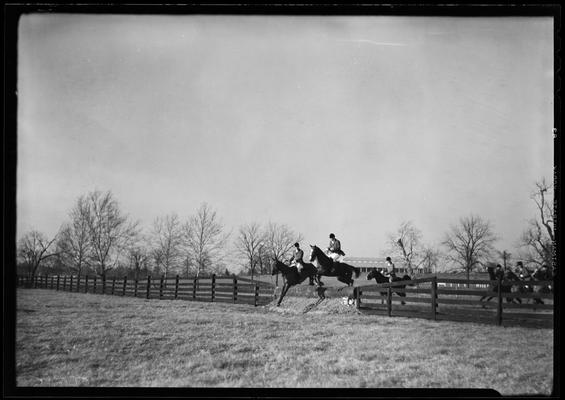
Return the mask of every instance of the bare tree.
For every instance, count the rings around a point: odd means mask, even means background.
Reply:
[[[145,235],[140,232],[139,234],[135,236],[128,247],[127,251],[129,259],[130,268],[133,272],[134,279],[138,280],[140,279],[141,271],[143,270],[147,271],[148,267],[149,259],[149,238]]]
[[[181,222],[177,215],[175,213],[162,217],[156,218],[153,224],[152,238],[153,246],[153,253],[157,268],[164,272],[165,277],[171,270],[179,272],[181,268],[183,234],[181,226]]]
[[[57,235],[50,240],[42,233],[36,230],[32,230],[24,235],[18,242],[18,254],[21,261],[28,269],[32,281],[42,263],[49,258],[59,254],[56,252],[50,252],[49,250],[57,238]]]
[[[538,216],[528,221],[528,226],[519,239],[518,246],[522,248],[522,257],[526,263],[532,263],[540,266],[544,264],[550,266],[554,265],[553,261],[555,250],[555,238],[554,233],[555,211],[553,205],[553,194],[552,187],[544,179],[535,183],[536,189],[532,194],[531,198],[536,205],[538,212]]]
[[[421,231],[415,227],[411,221],[403,221],[396,233],[388,234],[388,240],[391,250],[404,260],[407,266],[410,275],[413,275],[414,271],[422,262],[420,253],[422,249],[421,241],[422,235]]]
[[[497,251],[497,255],[501,258],[503,263],[502,265],[505,271],[508,269],[508,265],[510,262],[512,254],[505,250],[501,251]]]
[[[491,255],[493,249],[493,243],[498,239],[493,233],[490,223],[475,215],[471,215],[460,219],[459,225],[452,226],[450,231],[446,235],[445,239],[443,242],[447,249],[451,260],[462,267],[466,271],[468,280],[472,269],[479,265],[481,261]]]
[[[77,199],[75,205],[69,213],[70,221],[64,224],[61,228],[57,245],[63,263],[67,265],[72,272],[76,272],[80,277],[84,268],[89,266],[88,261],[92,250],[91,246],[88,221],[89,211],[89,207],[86,197],[82,196]]]
[[[188,251],[188,255],[192,258],[196,271],[197,278],[203,271],[221,270],[224,266],[222,262],[224,255],[224,248],[230,233],[223,234],[224,226],[218,217],[216,211],[212,210],[207,203],[203,203],[197,211],[197,213],[189,218],[188,222],[184,226],[184,233],[186,246]]]
[[[252,223],[250,224],[242,225],[239,229],[238,235],[235,240],[235,246],[237,250],[247,261],[252,278],[258,264],[262,266],[262,261],[260,252],[264,244],[264,235],[259,224],[257,223]]]
[[[86,198],[89,210],[87,219],[88,223],[90,242],[92,249],[92,260],[96,269],[96,273],[104,280],[108,271],[114,268],[117,264],[121,253],[127,246],[135,236],[137,232],[137,222],[130,222],[128,217],[121,212],[117,202],[110,191],[103,193],[99,191],[95,191],[88,194]]]
[[[421,264],[424,268],[424,269],[433,273],[438,272],[441,266],[440,264],[442,260],[442,254],[440,250],[432,246],[423,246],[421,253]]]
[[[287,225],[269,222],[265,230],[264,237],[264,241],[266,249],[270,257],[273,257],[279,260],[283,260],[291,257],[292,250],[294,243],[304,240],[302,234],[293,232]]]

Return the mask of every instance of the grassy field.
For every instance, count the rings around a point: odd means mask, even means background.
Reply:
[[[507,328],[480,324],[360,315],[354,309],[336,305],[305,314],[288,312],[270,305],[256,308],[244,305],[163,300],[151,300],[35,289],[17,289],[16,363],[17,385],[37,387],[67,386],[106,387],[257,387],[446,388],[492,388],[504,395],[551,394],[553,380],[553,329]]]

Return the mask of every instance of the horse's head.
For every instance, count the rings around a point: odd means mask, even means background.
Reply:
[[[388,281],[388,277],[387,279],[380,271],[379,272],[376,268],[374,269],[368,273],[367,278],[369,280],[374,279],[378,282],[376,283],[383,283]]]
[[[309,261],[312,262],[318,257],[321,251],[316,245],[310,245],[311,248],[310,259]]]

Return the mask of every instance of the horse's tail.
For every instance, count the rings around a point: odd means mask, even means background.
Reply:
[[[353,267],[355,274],[355,278],[358,278],[360,274],[360,268],[354,267]]]

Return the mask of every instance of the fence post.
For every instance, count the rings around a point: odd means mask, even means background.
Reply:
[[[124,276],[123,288],[122,295],[123,296],[125,296],[126,292],[127,278],[127,276]]]
[[[436,316],[437,298],[437,278],[438,277],[434,276],[431,281],[431,295],[432,315],[434,320],[436,320]]]
[[[178,297],[179,281],[179,276],[177,273],[175,280],[175,286],[174,299],[176,300]]]
[[[214,274],[212,274],[211,281],[211,301],[214,302],[215,292],[215,287],[216,275]]]
[[[151,277],[149,274],[147,277],[146,294],[146,298],[149,299],[150,297],[150,293]]]
[[[45,275],[44,276],[44,282],[42,287],[46,289],[48,288],[48,274],[47,274]]]
[[[160,279],[160,284],[159,295],[159,299],[162,299],[163,295],[164,278],[164,275],[162,275]]]
[[[88,275],[86,275],[85,278],[85,289],[84,293],[88,293]]]
[[[104,275],[102,277],[102,294],[105,294],[106,284],[106,276],[104,272]]]
[[[97,286],[97,275],[94,276],[93,289],[93,293],[96,294]]]
[[[80,275],[81,274],[77,275],[77,286],[76,291],[79,292],[80,290]]]
[[[193,283],[193,300],[195,300],[196,299],[196,295],[197,285],[198,278],[194,278]]]
[[[114,295],[115,289],[115,283],[116,279],[114,278],[112,278],[112,284],[111,291],[111,295]]]
[[[138,281],[137,277],[134,281],[134,297],[137,297],[138,287]]]
[[[258,304],[259,294],[259,285],[257,284],[255,286],[254,301],[254,305],[256,308]]]
[[[236,303],[237,299],[237,278],[235,277],[233,277],[233,303]]]
[[[498,299],[497,312],[497,324],[500,325],[502,324],[502,308],[503,310],[502,295],[501,287],[502,281],[502,276],[499,276],[498,279],[497,295]]]
[[[59,289],[60,279],[60,275],[57,275],[56,288],[57,292]]]
[[[387,311],[389,318],[392,314],[392,289],[389,282],[389,285],[387,291]]]
[[[54,283],[54,276],[51,276],[50,290],[51,289],[53,289]]]

